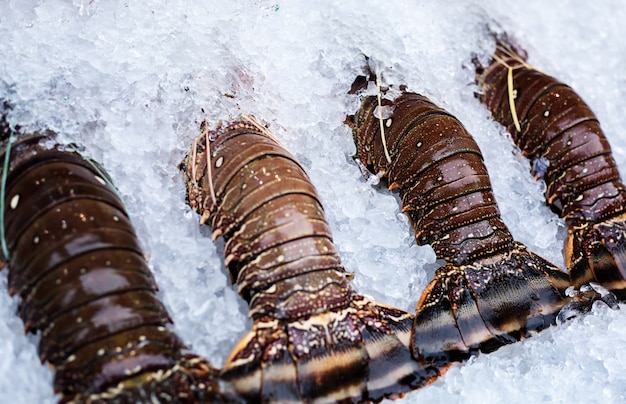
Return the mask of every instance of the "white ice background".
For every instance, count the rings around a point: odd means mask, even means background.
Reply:
[[[272,132],[303,162],[323,200],[337,246],[358,290],[383,302],[411,311],[437,266],[432,248],[417,246],[395,196],[366,184],[350,158],[354,151],[351,134],[342,120],[357,107],[354,99],[346,95],[367,54],[389,84],[403,84],[426,95],[458,117],[481,146],[503,217],[517,239],[561,267],[565,228],[543,203],[543,184],[530,178],[528,161],[519,154],[500,125],[474,97],[472,56],[487,57],[493,46],[487,28],[498,26],[510,33],[528,50],[532,64],[574,86],[600,118],[622,173],[626,173],[626,98],[622,92],[626,84],[626,6],[620,0],[591,2],[580,0],[549,2],[539,0],[411,1],[318,0],[244,1],[0,0],[0,96],[16,105],[10,119],[30,129],[51,128],[62,135],[63,140],[83,144],[87,154],[104,164],[124,197],[175,325],[174,330],[197,352],[219,366],[249,326],[245,305],[229,282],[220,256],[205,230],[199,230],[198,217],[185,204],[183,183],[177,167],[197,133],[199,121],[225,119],[248,112],[269,123]],[[590,315],[451,369],[445,377],[403,399],[408,403],[513,403],[558,402],[617,403],[626,400],[626,312],[596,308]],[[21,320],[16,316],[17,298],[8,297],[5,271],[0,276],[0,403],[55,403],[52,389],[52,371],[37,360],[37,336],[24,336]]]

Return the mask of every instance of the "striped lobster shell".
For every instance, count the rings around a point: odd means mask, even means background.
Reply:
[[[39,352],[42,362],[47,360],[55,370],[54,390],[62,395],[61,402],[133,402],[155,400],[151,402],[193,402],[212,399],[218,387],[214,379],[218,374],[204,359],[183,352],[183,342],[165,326],[172,321],[156,294],[157,287],[145,260],[134,230],[121,200],[104,170],[69,147],[55,144],[53,133],[21,135],[15,141],[5,119],[0,126],[2,138],[0,157],[5,164],[2,200],[3,205],[2,258],[8,267],[9,293],[20,295],[19,314],[29,332],[40,332]]]
[[[213,230],[213,238],[224,237],[225,264],[241,295],[249,303],[249,314],[253,321],[252,329],[233,350],[222,371],[222,376],[236,394],[251,402],[348,402],[379,401],[385,397],[397,397],[428,382],[435,372],[427,372],[412,360],[408,347],[412,316],[408,313],[373,301],[356,293],[335,249],[319,196],[301,165],[273,136],[252,117],[245,117],[210,131],[207,124],[180,167],[185,173],[189,204]]]
[[[626,188],[622,182],[609,144],[594,113],[575,91],[567,85],[527,64],[522,56],[510,44],[499,42],[490,64],[485,67],[477,64],[476,78],[483,91],[480,97],[498,122],[504,125],[523,154],[531,160],[533,174],[538,179],[544,178],[547,186],[545,195],[547,204],[566,221],[568,232],[565,248],[565,258],[572,284],[578,287],[591,281],[599,283],[622,298],[626,298]]]
[[[569,284],[567,275],[514,240],[500,216],[480,150],[472,137],[456,118],[421,95],[404,91],[394,100],[369,95],[363,99],[356,115],[345,120],[352,129],[357,152],[355,158],[371,172],[386,177],[390,190],[398,188],[403,208],[414,229],[418,245],[431,244],[437,256],[448,264],[439,268],[418,302],[412,334],[412,354],[419,360],[444,370],[453,362],[462,360],[479,351],[488,352],[518,340],[532,331],[539,331],[554,323],[558,312],[568,301],[564,293]]]

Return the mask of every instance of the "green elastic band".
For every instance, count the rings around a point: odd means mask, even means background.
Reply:
[[[9,253],[5,235],[5,226],[4,222],[5,212],[5,202],[6,182],[7,178],[10,159],[12,141],[14,133],[14,129],[15,128],[11,127],[11,131],[6,148],[1,181],[0,194],[0,235],[2,251],[5,259],[9,260]]]

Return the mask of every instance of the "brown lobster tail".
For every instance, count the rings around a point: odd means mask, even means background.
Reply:
[[[143,256],[133,228],[122,202],[102,167],[64,146],[51,146],[53,134],[19,135],[17,142],[5,137],[0,159],[8,162],[5,183],[2,239],[3,257],[8,263],[10,292],[21,296],[19,312],[27,331],[41,333],[39,351],[42,361],[48,361],[55,369],[54,388],[66,402],[117,402],[141,400],[143,396],[168,397],[184,402],[212,395],[216,388],[214,378],[216,371],[199,358],[182,355],[183,344],[177,336],[165,327],[170,321],[167,311],[156,295],[157,287]]]
[[[421,362],[443,371],[452,362],[465,359],[477,351],[491,351],[554,323],[556,315],[567,302],[564,292],[569,285],[567,275],[514,240],[501,219],[481,153],[474,140],[458,120],[421,95],[405,92],[394,100],[381,99],[380,106],[376,96],[365,97],[357,114],[347,120],[352,126],[358,157],[371,172],[386,174],[390,189],[398,188],[403,206],[414,228],[417,244],[431,244],[439,258],[449,263],[437,271],[434,279],[425,290],[418,305],[412,336],[412,352]]]
[[[224,236],[225,262],[242,295],[249,303],[253,327],[234,349],[223,370],[223,378],[236,394],[251,402],[346,402],[379,401],[385,397],[395,397],[425,384],[435,373],[426,371],[412,360],[409,350],[409,332],[413,317],[406,312],[379,304],[357,294],[348,281],[351,276],[345,270],[335,249],[318,195],[305,172],[293,156],[285,150],[267,130],[250,116],[210,131],[206,126],[181,165],[185,174],[190,205],[202,215],[201,221],[210,223],[215,238]]]
[[[438,258],[457,265],[470,263],[476,258],[511,248],[513,240],[506,226],[501,220],[481,152],[473,139],[457,119],[419,94],[405,92],[393,101],[383,99],[382,108],[378,107],[376,97],[371,96],[364,99],[353,126],[354,139],[357,146],[357,158],[364,163],[371,172],[386,174],[390,189],[399,189],[404,212],[408,215],[415,230],[415,238],[419,245],[430,244],[434,249]],[[382,117],[385,136],[381,135],[380,122],[376,111],[386,108],[386,116]]]
[[[483,90],[480,97],[491,111],[495,119],[507,127],[522,153],[531,159],[534,176],[546,180],[546,200],[551,208],[567,221],[568,237],[565,249],[567,265],[572,283],[577,287],[594,280],[626,299],[626,236],[626,188],[622,182],[608,142],[594,113],[572,88],[533,68],[508,43],[498,42],[492,63],[488,67],[477,66],[477,80]]]

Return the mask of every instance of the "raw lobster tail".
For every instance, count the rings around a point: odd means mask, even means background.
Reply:
[[[404,212],[409,216],[418,245],[431,244],[438,258],[448,263],[436,271],[434,280],[428,285],[419,302],[412,332],[412,352],[417,359],[444,370],[451,362],[462,360],[479,351],[492,351],[503,345],[517,341],[532,331],[539,331],[554,323],[557,313],[567,302],[564,292],[569,285],[567,275],[514,240],[500,216],[480,150],[474,140],[457,119],[421,95],[405,92],[394,100],[382,99],[372,96],[365,97],[356,116],[348,117],[347,122],[352,128],[357,151],[356,157],[372,173],[386,176],[390,189],[399,189]]]
[[[61,402],[130,402],[151,400],[189,402],[212,397],[217,388],[214,378],[217,372],[203,359],[182,353],[183,345],[176,335],[165,327],[170,321],[167,311],[156,295],[157,286],[142,254],[136,235],[123,205],[104,170],[98,165],[66,147],[54,145],[53,134],[22,135],[15,141],[5,135],[0,156],[6,167],[3,198],[2,256],[9,267],[9,293],[20,295],[19,315],[23,319],[26,331],[41,332],[39,351],[42,361],[48,361],[55,369],[54,389],[62,395]],[[3,134],[11,132],[2,127]]]
[[[596,116],[576,92],[568,86],[528,65],[523,57],[508,44],[499,41],[490,66],[477,66],[477,80],[484,92],[479,96],[499,122],[505,125],[523,154],[531,160],[533,173],[537,179],[543,178],[547,184],[546,201],[568,224],[568,235],[565,250],[566,263],[573,285],[578,287],[591,281],[599,283],[622,298],[626,298],[626,188],[622,182],[608,142],[600,127]]]
[[[276,402],[344,402],[379,401],[385,397],[396,397],[427,382],[434,373],[425,371],[412,359],[408,348],[412,318],[409,313],[380,304],[357,294],[349,282],[351,276],[345,270],[335,249],[319,198],[306,173],[294,157],[281,146],[269,131],[250,116],[210,131],[205,124],[202,135],[195,141],[191,151],[181,165],[186,177],[189,205],[201,215],[201,223],[208,223],[213,231],[213,238],[224,237],[225,263],[243,298],[248,302],[254,327],[233,350],[223,369],[222,376],[240,396],[249,401]]]

